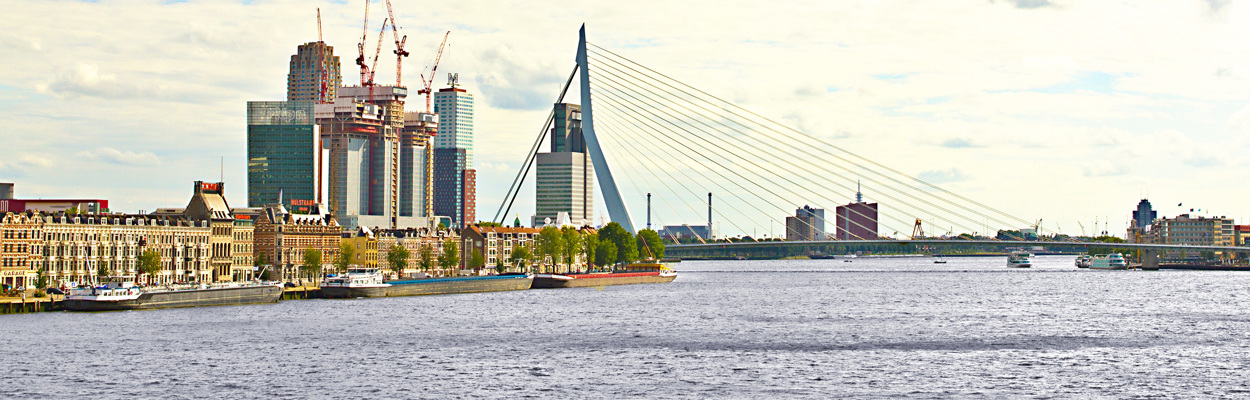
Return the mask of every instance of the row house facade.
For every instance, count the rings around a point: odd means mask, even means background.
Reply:
[[[0,218],[0,283],[10,288],[25,287],[31,285],[37,277],[38,270],[43,267],[43,241],[42,223],[34,213],[5,213]]]
[[[142,215],[61,215],[41,216],[43,224],[44,257],[50,285],[57,286],[72,282],[80,284],[97,283],[102,276],[136,277],[138,256],[147,250],[159,253],[161,271],[144,281],[154,284],[166,284],[182,282],[213,282],[209,241],[211,229],[206,222],[195,222],[183,218]]]
[[[341,228],[336,219],[328,213],[322,204],[311,205],[309,214],[293,214],[280,204],[272,204],[264,208],[256,221],[254,232],[254,250],[258,258],[263,258],[262,268],[267,268],[270,273],[269,279],[291,282],[302,279],[299,268],[304,263],[304,252],[317,249],[322,255],[322,270],[329,270],[338,256],[340,243],[342,238]]]
[[[512,227],[487,227],[475,225],[469,225],[462,232],[461,248],[465,250],[462,259],[462,265],[467,265],[467,261],[474,252],[480,252],[484,255],[485,265],[482,269],[493,269],[502,263],[504,272],[524,272],[514,264],[511,256],[514,249],[521,246],[529,248],[532,254],[535,248],[534,243],[540,232],[538,228]]]
[[[436,276],[450,276],[459,275],[461,271],[454,268],[446,269],[439,266],[437,260],[443,254],[444,246],[449,240],[454,243],[459,243],[461,236],[451,229],[412,228],[412,229],[385,230],[376,232],[378,255],[378,267],[389,272],[391,265],[387,256],[392,246],[399,245],[406,249],[409,254],[406,265],[402,271],[402,276],[410,276],[416,273],[426,273]],[[423,248],[427,248],[431,251],[430,270],[423,270],[420,265],[421,253]]]

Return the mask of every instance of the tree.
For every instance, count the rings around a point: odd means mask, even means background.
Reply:
[[[503,259],[502,257],[498,257],[497,256],[496,261],[495,269],[497,273],[501,274],[503,273],[505,268]]]
[[[564,251],[564,237],[560,230],[554,226],[548,225],[541,229],[536,240],[536,253],[540,260],[545,264],[547,259],[550,258],[551,265],[560,262],[563,257]]]
[[[34,285],[36,289],[41,290],[46,289],[48,285],[48,280],[46,272],[47,271],[46,267],[41,267],[37,272],[36,281],[35,279]]]
[[[149,282],[152,280],[152,275],[161,272],[160,255],[156,251],[148,250],[140,254],[137,260],[137,273],[140,275],[147,275]]]
[[[617,258],[617,249],[613,242],[606,240],[600,240],[596,250],[596,255],[595,264],[600,267],[603,267],[614,264]]]
[[[582,238],[582,245],[581,250],[585,256],[585,260],[588,268],[596,264],[596,254],[599,242],[598,235],[593,232],[586,232]]]
[[[110,271],[106,265],[100,264],[97,268],[96,274],[98,281],[103,281],[111,275]]]
[[[482,251],[478,250],[473,252],[469,259],[468,263],[470,268],[480,268],[485,266],[485,258]]]
[[[443,244],[443,249],[442,253],[439,257],[439,264],[442,269],[453,269],[459,265],[460,260],[458,244],[455,240],[448,238]]]
[[[354,260],[355,256],[355,247],[349,242],[340,242],[340,257],[335,261],[336,270],[341,273],[346,272],[348,268]]]
[[[656,231],[648,229],[644,229],[639,231],[636,237],[638,251],[643,258],[657,260],[664,258],[664,246],[663,241]]]
[[[420,249],[419,257],[418,261],[420,269],[428,273],[433,268],[435,260],[434,258],[432,245],[428,244],[421,244]]]
[[[323,260],[322,253],[319,249],[305,249],[303,253],[303,263],[300,267],[300,271],[311,278],[319,274],[322,268],[322,264]]]
[[[524,245],[518,245],[511,251],[511,259],[519,271],[524,271],[524,262],[532,258],[532,254],[528,247]]]
[[[407,261],[410,255],[408,250],[404,247],[398,244],[393,244],[387,253],[387,259],[390,270],[395,273],[397,277],[401,275],[403,270],[407,265]]]
[[[601,241],[609,241],[614,245],[616,252],[615,262],[619,263],[624,262],[630,262],[638,259],[638,251],[635,237],[627,231],[618,223],[614,222],[610,222],[601,229],[598,234]]]
[[[499,223],[487,221],[479,221],[476,225],[480,227],[500,227],[503,226]]]
[[[577,256],[581,254],[584,245],[583,236],[580,231],[572,227],[563,227],[562,232],[564,239],[564,251],[562,257],[565,264],[572,270],[577,259]]]

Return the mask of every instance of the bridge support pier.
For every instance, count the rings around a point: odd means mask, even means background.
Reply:
[[[1157,250],[1144,250],[1141,254],[1141,269],[1146,270],[1158,270],[1160,262]]]

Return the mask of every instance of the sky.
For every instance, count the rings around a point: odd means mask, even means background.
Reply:
[[[1147,196],[1164,217],[1195,209],[1250,224],[1247,138],[1250,128],[1250,33],[1250,5],[1229,0],[1079,2],[1054,0],[710,2],[634,1],[630,2],[392,1],[412,56],[404,63],[405,82],[413,83],[432,59],[443,32],[452,32],[438,72],[458,72],[462,87],[474,93],[479,219],[492,218],[574,61],[578,27],[585,23],[592,42],[808,134],[1027,220],[1044,218],[1047,229],[1073,233],[1107,219],[1113,233],[1121,233],[1139,199]],[[228,200],[236,207],[246,204],[246,101],[284,100],[289,58],[299,44],[317,40],[316,9],[321,8],[325,39],[342,58],[345,83],[358,79],[353,61],[360,32],[364,1],[0,1],[0,118],[0,182],[16,182],[17,198],[105,198],[115,212],[186,206],[193,181],[225,179]],[[394,62],[388,36],[376,80],[393,82]],[[368,51],[372,52],[386,3],[372,2]],[[533,186],[524,189],[513,211],[525,221],[533,209]],[[630,198],[631,211],[642,206]]]

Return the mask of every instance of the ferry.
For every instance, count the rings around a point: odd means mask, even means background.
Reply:
[[[533,288],[561,288],[584,287],[598,287],[616,285],[651,283],[668,283],[676,279],[678,273],[662,264],[651,261],[645,261],[626,265],[612,272],[594,273],[538,274],[534,277]]]
[[[1124,257],[1118,253],[1114,253],[1110,254],[1102,254],[1093,256],[1091,260],[1089,268],[1094,269],[1105,269],[1109,270],[1128,269],[1128,264]]]
[[[1027,252],[1019,251],[1010,254],[1007,260],[1007,267],[1014,268],[1027,268],[1031,267],[1031,262],[1030,260],[1031,254]]]
[[[526,274],[509,274],[485,276],[431,278],[385,281],[382,272],[375,268],[354,268],[345,273],[327,277],[319,287],[324,298],[392,297],[485,292],[524,290],[531,288],[534,276]]]
[[[103,285],[77,287],[71,290],[63,302],[64,308],[71,311],[107,311],[136,310],[185,307],[274,303],[280,300],[283,288],[277,283],[253,282],[231,283],[166,285],[162,286],[137,286],[130,277],[115,277]]]
[[[1088,255],[1083,255],[1075,258],[1075,266],[1078,268],[1090,268],[1092,256]]]

